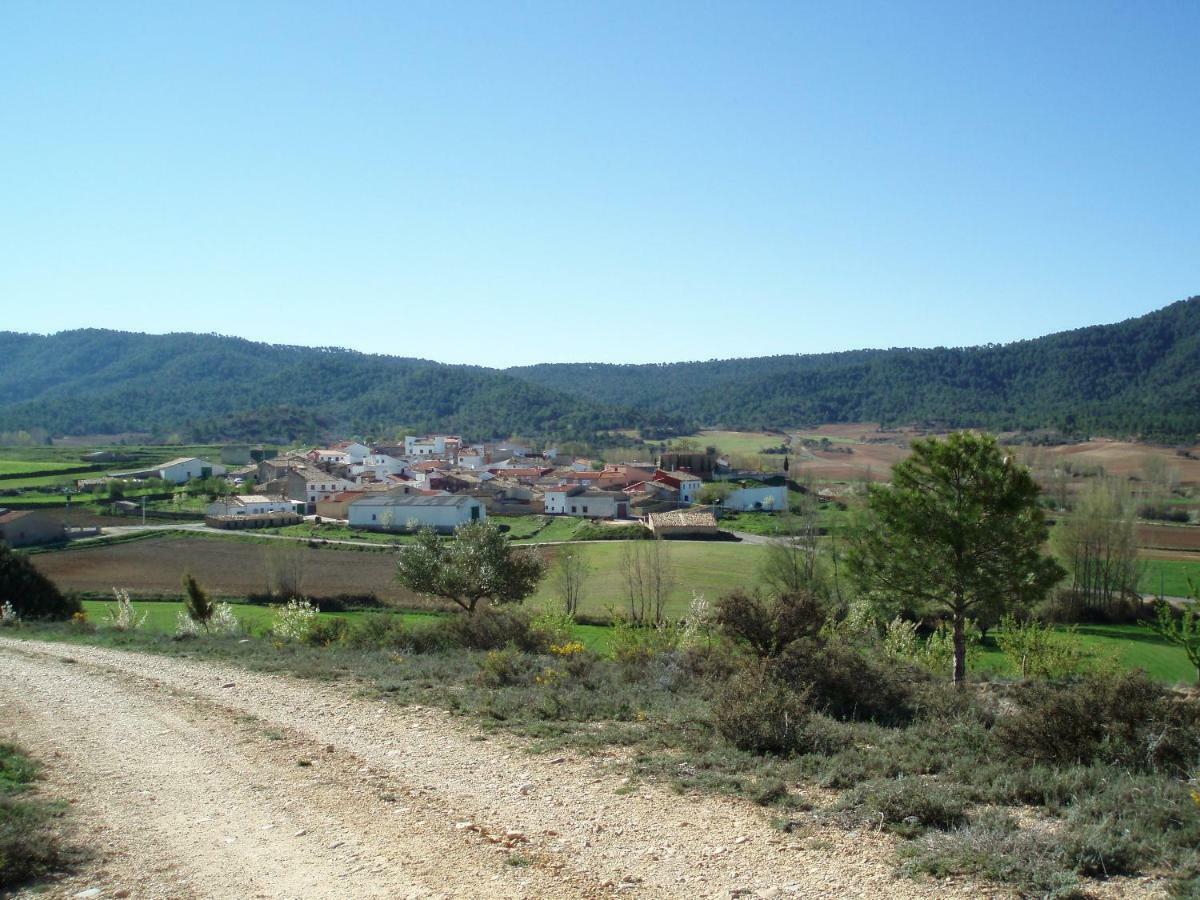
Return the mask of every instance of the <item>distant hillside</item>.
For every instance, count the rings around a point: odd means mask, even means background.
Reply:
[[[0,332],[0,431],[41,428],[60,435],[128,432],[177,433],[190,440],[251,439],[293,440],[339,433],[385,434],[400,428],[456,430],[476,440],[520,434],[559,441],[621,428],[643,428],[658,434],[685,433],[701,426],[747,429],[856,421],[977,426],[999,429],[1043,428],[1168,440],[1193,439],[1200,430],[1200,300],[1200,296],[1125,322],[1070,331],[1008,345],[961,348],[866,350],[842,353],[648,365],[554,364],[498,370],[331,349],[269,345],[214,335],[180,334],[157,336],[101,330],[79,330],[44,336]]]
[[[1050,427],[1071,431],[1135,435],[1168,440],[1193,439],[1200,430],[1200,297],[1194,297],[1150,314],[1116,324],[1089,327],[1011,344],[964,348],[899,349],[657,365],[547,364],[506,370],[530,383],[597,400],[654,409],[715,427],[747,429],[828,422],[881,421],[887,424],[932,422],[953,427],[980,426],[999,430]]]
[[[159,336],[100,330],[78,330],[47,336],[0,333],[0,431],[41,427],[55,434],[116,433],[128,431],[184,434],[189,440],[248,439],[302,439],[332,432],[391,433],[397,428],[454,430],[479,439],[524,434],[559,438],[588,436],[599,430],[638,424],[637,414],[576,398],[486,368],[444,365],[423,360],[369,355],[343,350],[277,346],[212,335],[178,334]]]

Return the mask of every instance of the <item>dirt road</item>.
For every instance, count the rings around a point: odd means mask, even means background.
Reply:
[[[808,826],[789,835],[770,826],[769,813],[741,800],[707,796],[680,796],[659,787],[624,784],[615,759],[532,756],[515,740],[485,736],[445,713],[354,696],[349,688],[252,673],[221,665],[95,648],[3,639],[0,643],[0,739],[14,738],[50,766],[48,791],[71,800],[78,837],[94,851],[92,861],[47,894],[68,897],[98,888],[97,897],[270,898],[470,897],[828,897],[987,896],[976,884],[897,880],[891,840],[885,835]]]

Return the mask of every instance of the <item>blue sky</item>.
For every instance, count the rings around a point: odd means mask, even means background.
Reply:
[[[0,10],[0,329],[43,332],[92,326],[156,332],[197,331],[497,366],[542,361],[662,361],[875,347],[1001,342],[1142,314],[1200,291],[1200,5],[1193,2],[747,3],[66,3],[13,1]]]

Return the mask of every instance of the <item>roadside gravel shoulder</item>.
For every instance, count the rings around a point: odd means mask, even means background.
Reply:
[[[0,731],[18,733],[31,752],[63,762],[57,786],[70,793],[94,845],[107,892],[120,882],[134,885],[132,896],[372,897],[376,896],[657,897],[801,896],[806,897],[1008,897],[1008,892],[962,881],[914,881],[896,877],[892,838],[872,831],[849,832],[815,825],[788,835],[770,826],[769,812],[732,797],[678,795],[654,785],[624,784],[613,759],[531,756],[519,740],[486,736],[442,711],[356,697],[345,687],[250,672],[229,666],[99,648],[2,639],[0,643]]]

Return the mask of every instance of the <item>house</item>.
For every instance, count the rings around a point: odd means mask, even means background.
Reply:
[[[357,463],[351,466],[356,475],[369,470],[374,472],[377,477],[402,474],[408,469],[408,462],[387,454],[376,452],[370,452],[360,459]]]
[[[66,529],[62,519],[57,519],[47,512],[39,510],[8,510],[0,509],[0,540],[12,547],[18,547],[66,541]]]
[[[602,489],[607,489],[615,487],[624,487],[629,480],[625,473],[610,468],[598,471],[566,471],[559,476],[561,481],[566,484],[573,484]]]
[[[330,449],[345,453],[348,459],[351,464],[357,464],[363,462],[367,456],[371,454],[371,449],[365,445],[355,441],[344,441],[334,445]]]
[[[418,457],[445,456],[452,450],[456,452],[462,444],[462,438],[458,436],[435,434],[437,435],[405,436],[405,455]]]
[[[666,537],[678,537],[714,535],[718,532],[717,522],[711,507],[702,509],[689,509],[655,513],[651,513],[647,518],[647,525],[656,536]]]
[[[544,492],[545,514],[572,515],[593,518],[628,518],[629,495],[622,492],[591,489],[578,485],[570,485],[547,488]]]
[[[291,500],[305,504],[306,515],[315,513],[317,503],[331,498],[335,495],[354,488],[353,483],[313,468],[299,468],[288,471],[286,478],[287,489],[286,496]]]
[[[711,476],[718,467],[719,463],[716,447],[708,447],[703,451],[666,451],[661,454],[659,462],[659,468],[667,471],[684,470],[704,476]]]
[[[452,532],[461,525],[476,521],[485,521],[487,515],[485,505],[476,498],[463,495],[426,495],[388,493],[363,497],[350,504],[348,512],[349,527],[386,531],[399,531],[429,528],[446,533]]]
[[[697,501],[703,483],[699,476],[682,470],[667,471],[660,469],[655,472],[653,480],[665,483],[679,490],[679,500],[684,503],[691,504]]]
[[[721,505],[724,509],[740,511],[758,510],[771,511],[786,511],[788,507],[787,487],[783,485],[776,486],[765,486],[745,487],[734,490],[722,500]]]
[[[366,496],[367,492],[360,489],[339,492],[328,499],[317,501],[315,509],[316,515],[323,519],[347,520],[349,515],[349,506],[354,502]]]
[[[336,449],[323,449],[317,448],[310,451],[304,455],[308,462],[317,465],[321,464],[332,465],[342,465],[349,464],[350,460],[349,454],[344,451]]]
[[[196,478],[220,477],[226,474],[226,467],[201,458],[189,457],[181,457],[154,467],[129,472],[113,473],[111,477],[141,479],[158,478],[173,484],[182,484]]]
[[[235,495],[215,501],[206,508],[206,517],[233,517],[264,516],[294,512],[294,505],[292,501],[282,498],[273,498],[261,495]]]

